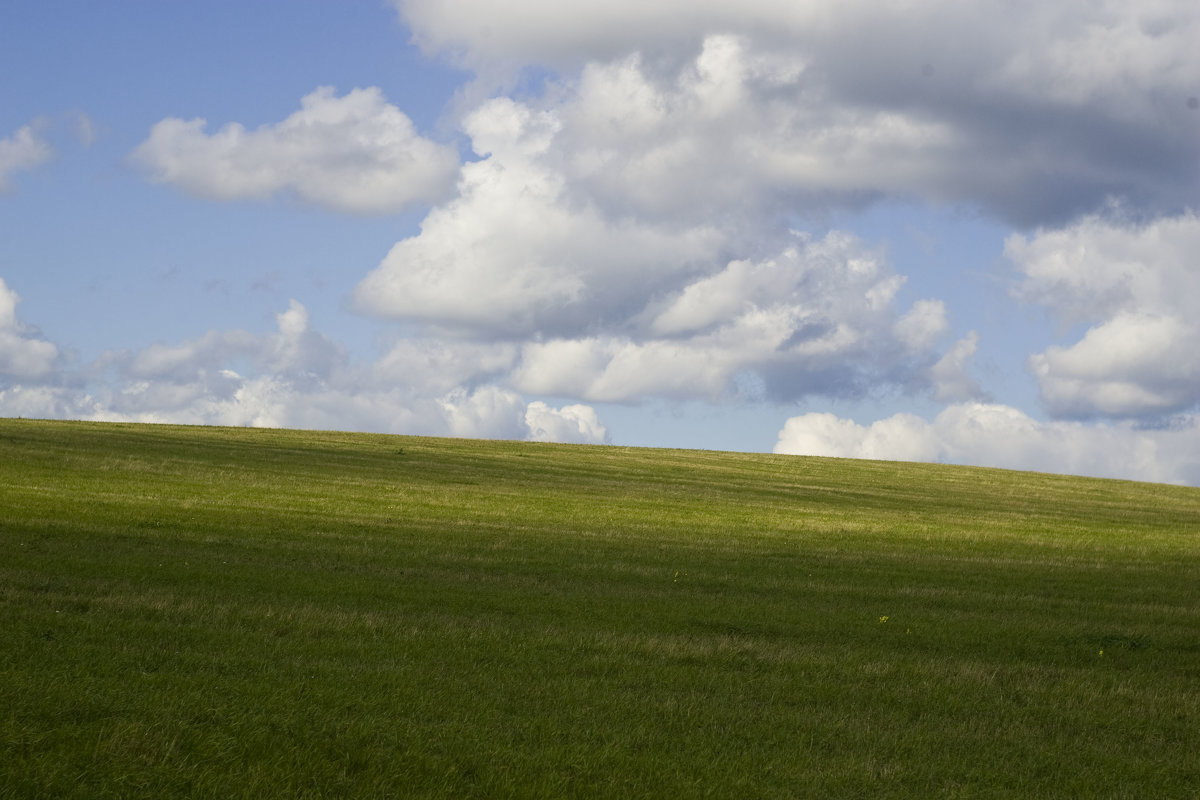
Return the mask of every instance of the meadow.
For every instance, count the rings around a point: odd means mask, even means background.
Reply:
[[[0,420],[0,798],[767,797],[988,797],[1196,798],[1200,787],[1200,489],[960,467],[712,452],[463,440],[297,431]]]

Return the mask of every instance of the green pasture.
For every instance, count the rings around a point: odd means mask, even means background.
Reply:
[[[0,798],[721,797],[1200,798],[1200,489],[980,469],[713,452],[532,444],[314,432],[0,420]]]

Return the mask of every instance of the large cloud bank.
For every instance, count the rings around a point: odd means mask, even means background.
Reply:
[[[661,77],[704,51],[693,73],[722,108],[755,109],[707,126],[685,141],[666,139],[663,152],[679,160],[718,153],[721,167],[749,166],[750,180],[777,184],[811,201],[851,200],[878,192],[917,195],[930,200],[978,203],[1006,219],[1025,224],[1064,220],[1110,194],[1127,196],[1152,207],[1171,210],[1194,202],[1200,166],[1196,161],[1195,76],[1200,74],[1200,7],[1186,0],[1148,2],[1069,0],[1052,4],[965,3],[937,0],[890,4],[859,0],[830,4],[813,0],[618,2],[595,0],[566,4],[530,0],[517,9],[480,0],[395,0],[417,41],[432,52],[448,52],[487,74],[535,62],[571,73],[624,72],[629,79],[607,98],[625,108],[616,120],[628,136],[662,127],[661,120],[683,122],[693,110],[676,104],[641,77]],[[637,71],[628,62],[630,52],[642,54]],[[710,146],[720,141],[735,145],[721,152]]]
[[[82,415],[600,441],[607,435],[592,403],[637,403],[648,399],[809,403],[897,395],[945,409],[930,422],[902,414],[867,425],[823,414],[796,415],[780,432],[780,452],[940,460],[1190,481],[1200,480],[1185,452],[1193,441],[1200,390],[1200,330],[1188,305],[1196,286],[1200,196],[1199,6],[1182,0],[1142,3],[1076,0],[1052,4],[771,0],[495,4],[478,0],[394,0],[397,13],[421,48],[476,72],[447,110],[465,151],[421,133],[378,89],[315,89],[287,119],[250,129],[233,121],[211,132],[203,119],[164,118],[131,156],[149,179],[221,201],[259,200],[286,193],[335,212],[372,215],[427,208],[421,227],[368,265],[348,304],[404,335],[376,360],[356,364],[336,342],[313,329],[300,303],[279,314],[277,332],[214,331],[191,342],[113,355],[74,371],[11,314],[0,316],[0,352],[26,376],[0,385],[0,409],[34,404]],[[969,210],[1013,227],[1005,252],[1014,285],[1012,302],[1044,308],[1067,332],[1027,358],[1046,419],[994,402],[971,368],[982,335],[952,328],[947,297],[910,297],[885,251],[823,221],[885,199]]]
[[[399,242],[356,291],[357,308],[385,319],[423,323],[428,330],[467,339],[513,342],[515,356],[505,381],[521,392],[612,402],[636,401],[649,397],[727,399],[750,377],[772,399],[854,394],[878,383],[931,386],[946,324],[944,304],[932,297],[902,308],[894,300],[904,281],[881,255],[849,233],[835,231],[818,237],[790,230],[778,172],[763,160],[788,138],[795,101],[785,91],[801,80],[801,65],[759,58],[744,41],[726,36],[707,37],[694,57],[667,71],[651,71],[640,54],[585,66],[575,79],[528,103],[505,97],[486,101],[462,119],[478,160],[464,166],[456,198],[432,210],[417,236]],[[760,95],[784,91],[775,104]]]

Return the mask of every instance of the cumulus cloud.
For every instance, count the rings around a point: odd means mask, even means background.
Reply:
[[[1191,469],[1173,447],[1189,440],[1200,377],[1198,326],[1185,303],[1195,295],[1200,224],[1186,207],[1200,207],[1194,77],[1200,73],[1200,7],[1185,0],[972,5],[940,0],[901,3],[689,0],[489,3],[478,0],[393,0],[418,44],[477,70],[478,83],[461,94],[456,117],[477,158],[461,166],[454,150],[423,137],[378,89],[316,90],[285,120],[250,130],[234,122],[211,132],[203,119],[163,119],[131,157],[153,179],[214,199],[266,198],[283,192],[332,209],[370,215],[430,203],[419,233],[400,240],[353,291],[354,309],[403,325],[405,333],[373,364],[354,364],[342,347],[316,330],[299,302],[279,313],[272,334],[219,331],[182,343],[109,356],[89,372],[87,393],[30,379],[1,390],[0,404],[76,409],[82,415],[600,441],[608,434],[590,406],[526,401],[539,396],[586,402],[637,402],[649,397],[723,399],[751,390],[771,400],[852,396],[899,388],[953,404],[932,423],[904,414],[865,427],[827,415],[798,417],[785,430],[794,446],[822,452],[1081,469],[1125,448],[1144,477],[1157,456],[1171,477]],[[1006,406],[990,405],[971,372],[980,337],[972,331],[951,344],[946,300],[933,297],[902,303],[904,281],[881,252],[844,231],[818,232],[831,209],[858,208],[884,197],[978,210],[1034,233],[1010,238],[1005,252],[1022,277],[1019,299],[1044,304],[1067,325],[1085,326],[1077,341],[1051,345],[1028,361],[1052,417],[1184,420],[1170,435],[1119,424],[1039,423]],[[0,327],[0,352],[40,353],[26,373],[51,370],[54,357],[29,330]],[[1143,211],[1138,223],[1098,213],[1114,196]],[[524,73],[520,97],[500,96]]]
[[[16,310],[20,298],[16,292],[8,287],[4,280],[0,277],[0,380],[36,380],[44,378],[52,372],[59,357],[58,348],[51,342],[38,338],[36,332],[17,319]]]
[[[968,335],[953,345],[929,370],[935,400],[942,401],[958,401],[981,398],[982,392],[978,383],[969,373],[978,344],[979,336],[975,331],[970,331]]]
[[[948,327],[945,304],[942,300],[925,299],[915,302],[912,307],[895,325],[895,334],[910,350],[917,351],[930,347],[945,333]]]
[[[433,335],[512,344],[512,363],[492,373],[515,391],[608,402],[728,396],[746,375],[772,399],[855,395],[885,384],[955,402],[986,396],[969,371],[979,340],[974,332],[939,353],[949,327],[944,300],[928,297],[898,309],[895,296],[903,282],[876,253],[843,232],[797,239],[788,229],[806,213],[889,195],[979,206],[1011,221],[1057,220],[1104,204],[1110,194],[1157,197],[1148,208],[1168,208],[1195,193],[1194,162],[1181,148],[1191,123],[1185,102],[1143,127],[1146,96],[1167,100],[1188,89],[1174,65],[1196,59],[1183,33],[1195,29],[1198,15],[1179,4],[1163,4],[1151,13],[1113,4],[1069,4],[1072,12],[1011,9],[1002,17],[941,2],[908,3],[903,12],[858,1],[834,10],[784,2],[667,4],[585,3],[577,8],[540,7],[532,18],[464,0],[436,4],[415,0],[396,4],[418,41],[431,51],[451,52],[480,70],[540,62],[557,72],[539,97],[487,99],[461,120],[479,160],[464,167],[457,197],[431,211],[418,234],[400,242],[354,291],[359,311],[423,326]],[[1071,65],[1097,53],[1096,25],[1104,25],[1106,46],[1122,43],[1104,82]],[[1062,374],[1066,360],[1047,350],[1048,369]],[[1126,405],[1149,401],[1112,388]],[[1057,72],[1036,79],[1034,63]],[[1173,53],[1165,60],[1146,43]]]
[[[387,102],[379,88],[356,89],[338,98],[331,87],[322,87],[301,99],[302,108],[279,123],[264,125],[250,131],[238,123],[229,123],[210,135],[205,119],[167,118],[153,125],[149,138],[133,151],[130,158],[154,181],[171,184],[193,194],[218,200],[263,199],[286,190],[306,201],[338,211],[368,215],[394,213],[411,206],[435,201],[448,195],[457,177],[458,159],[454,149],[420,136],[408,116]]]
[[[1200,402],[1200,320],[1196,315],[1193,299],[1200,295],[1200,271],[1196,257],[1200,250],[1200,217],[1189,212],[1146,222],[1133,222],[1117,216],[1089,216],[1063,228],[1037,231],[1033,236],[1012,235],[1006,243],[1005,252],[1023,279],[1017,291],[1022,300],[1043,304],[1065,323],[1088,325],[1080,340],[1066,346],[1054,345],[1030,358],[1029,368],[1039,382],[1043,404],[1055,416],[1084,418],[1097,416],[1151,418],[1187,411]]]
[[[581,443],[601,443],[609,441],[607,429],[600,420],[594,409],[587,405],[573,404],[556,409],[540,401],[534,401],[526,408],[525,421],[530,433],[525,437],[531,441]]]
[[[955,131],[937,119],[881,106],[846,103],[829,97],[804,55],[785,48],[774,51],[744,37],[716,33],[703,38],[693,58],[668,71],[639,53],[611,62],[593,62],[584,67],[569,98],[561,104],[563,156],[576,183],[609,207],[650,215],[701,220],[732,214],[744,224],[781,206],[796,212],[809,212],[832,204],[859,205],[884,193],[923,193],[941,200],[944,171],[954,166],[949,153],[958,146]]]
[[[676,178],[633,168],[620,185],[602,186],[600,176],[618,171],[596,166],[580,139],[600,135],[587,93],[642,97],[638,74],[593,77],[581,99],[543,109],[504,97],[485,102],[462,124],[481,160],[464,165],[457,198],[431,210],[417,235],[399,242],[354,291],[356,308],[383,318],[422,323],[437,336],[512,345],[495,369],[515,391],[596,401],[637,401],[647,397],[716,398],[731,392],[739,375],[754,373],[771,397],[788,399],[811,393],[853,394],[875,381],[929,384],[927,368],[938,359],[932,350],[947,328],[943,303],[925,299],[904,312],[894,300],[905,279],[855,237],[837,230],[820,237],[787,230],[778,212],[709,215],[679,210],[669,196]],[[720,105],[735,103],[740,78],[721,90],[714,72],[743,57],[735,43],[716,43],[676,78],[688,97],[703,97],[688,114],[725,114]],[[651,99],[646,110],[606,123],[610,139],[629,135],[647,145],[657,136]],[[749,209],[729,197],[697,201]],[[680,171],[711,179],[699,162]],[[679,196],[700,197],[704,192],[688,186]]]
[[[276,330],[261,335],[241,330],[215,331],[174,345],[156,344],[135,352],[109,352],[93,363],[72,371],[61,363],[55,346],[36,337],[15,318],[16,295],[0,280],[0,415],[147,422],[364,430],[398,433],[596,443],[607,441],[607,430],[591,407],[578,404],[555,408],[541,401],[532,402],[488,377],[511,364],[515,352],[508,347],[407,339],[396,343],[378,362],[354,364],[343,346],[313,327],[306,307],[294,300],[276,316]]]
[[[433,209],[417,235],[399,242],[354,292],[357,309],[469,342],[503,343],[507,349],[488,377],[515,391],[598,402],[636,402],[649,397],[719,399],[754,384],[769,399],[854,396],[885,386],[926,393],[946,403],[987,397],[970,370],[980,339],[974,331],[943,350],[949,327],[944,300],[926,297],[904,309],[895,299],[905,279],[856,237],[836,231],[820,237],[788,231],[808,214],[889,196],[974,206],[1021,225],[1067,219],[1123,195],[1138,200],[1153,215],[1197,196],[1197,174],[1189,137],[1194,126],[1180,64],[1199,64],[1187,34],[1200,31],[1200,14],[1180,2],[1135,9],[1124,4],[1071,2],[1055,9],[969,9],[940,0],[883,8],[863,0],[828,7],[763,0],[753,2],[525,4],[526,15],[471,0],[400,0],[395,4],[422,47],[453,56],[486,76],[537,63],[552,70],[543,92],[482,101],[461,118],[479,160],[464,167],[458,197]],[[1078,381],[1088,352],[1050,350],[1030,362],[1038,375],[1070,377],[1078,386],[1042,380],[1048,407],[1058,414],[1085,395],[1106,408],[1177,410],[1191,386],[1113,385],[1098,392]],[[1142,349],[1156,346],[1155,331],[1138,309]]]
[[[535,341],[524,345],[512,378],[513,385],[527,392],[570,396],[597,401],[629,401],[652,397],[719,399],[733,390],[740,375],[754,374],[772,398],[790,399],[812,393],[851,394],[874,382],[890,379],[884,375],[907,351],[896,343],[895,326],[901,325],[892,300],[902,281],[878,255],[866,250],[855,237],[835,231],[820,239],[795,233],[781,253],[760,261],[731,261],[716,273],[685,282],[671,293],[642,307],[634,306],[628,325],[601,335]]]
[[[49,160],[53,154],[52,148],[39,134],[33,125],[24,125],[8,138],[0,138],[0,193],[11,189],[10,176],[15,172],[31,169]]]
[[[384,355],[372,365],[372,372],[380,382],[423,387],[424,391],[439,395],[445,394],[458,387],[482,385],[495,382],[512,367],[518,351],[513,344],[502,342],[479,342],[430,337],[417,339],[405,338],[393,343]]]
[[[775,453],[889,460],[929,461],[1164,482],[1200,484],[1200,417],[1180,418],[1171,429],[1140,429],[1130,424],[1088,424],[1060,421],[1040,422],[1012,407],[996,404],[964,403],[949,406],[930,423],[911,414],[899,414],[865,425],[827,413],[811,413],[789,419],[780,433]]]
[[[565,177],[543,161],[558,121],[505,98],[481,106],[464,124],[478,153],[489,157],[464,166],[459,197],[433,210],[422,223],[420,235],[400,242],[354,292],[359,309],[390,318],[423,321],[506,336],[578,330],[601,316],[626,313],[626,304],[657,289],[663,279],[696,269],[696,263],[709,258],[717,239],[714,232],[704,227],[675,230],[638,223],[631,219],[609,220],[593,206],[572,202],[564,190]]]
[[[936,0],[886,5],[864,0],[828,4],[787,0],[627,2],[589,0],[568,5],[528,0],[517,9],[476,0],[393,0],[417,42],[431,52],[448,53],[485,76],[533,63],[550,67],[566,78],[582,70],[580,114],[615,124],[626,144],[607,162],[603,148],[589,155],[609,179],[657,166],[664,175],[711,155],[730,167],[714,172],[735,185],[708,182],[709,191],[733,191],[745,181],[775,184],[809,200],[851,202],[895,191],[935,202],[980,205],[1019,225],[1065,220],[1119,194],[1164,211],[1195,203],[1200,169],[1194,157],[1196,120],[1188,105],[1200,67],[1200,8],[1187,0],[1131,4],[1116,0],[980,6]],[[640,135],[661,145],[628,149]],[[612,142],[611,129],[600,123],[595,137]],[[706,114],[708,124],[690,129],[686,123]],[[749,177],[738,181],[736,166],[751,166]]]

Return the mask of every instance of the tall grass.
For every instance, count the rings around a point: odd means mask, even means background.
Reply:
[[[957,467],[738,454],[300,432],[0,420],[0,797],[1200,797],[1200,490]]]

